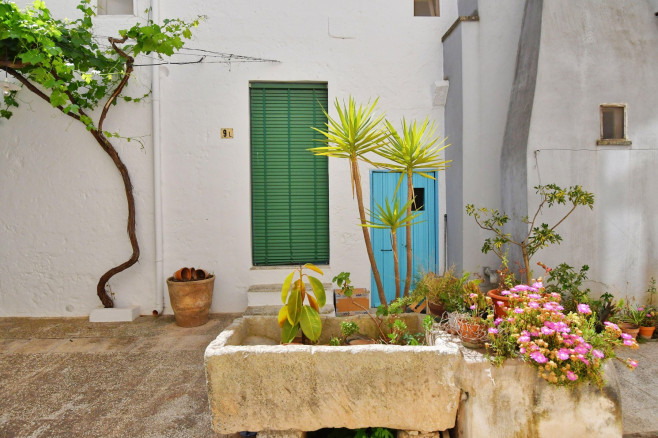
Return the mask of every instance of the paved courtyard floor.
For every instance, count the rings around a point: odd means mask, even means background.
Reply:
[[[85,318],[0,318],[0,437],[214,437],[210,424],[203,365],[204,348],[239,314],[226,315],[213,315],[209,323],[201,327],[185,329],[176,326],[173,317],[141,317],[131,323],[91,323]],[[641,363],[634,373],[620,364],[618,368],[621,386],[625,437],[658,437],[658,342],[650,342],[629,353]]]

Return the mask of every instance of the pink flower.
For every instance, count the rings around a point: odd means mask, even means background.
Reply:
[[[579,345],[574,348],[574,351],[580,355],[582,355],[587,354],[588,350],[584,346],[580,345]]]
[[[607,321],[605,321],[604,324],[605,325],[608,327],[610,327],[616,330],[619,330],[619,327],[615,324],[611,322]]]
[[[530,354],[530,357],[538,363],[542,364],[547,362],[548,360],[542,353],[538,351],[535,351]]]
[[[584,314],[591,314],[592,312],[590,308],[587,304],[578,304],[577,309],[579,313]]]
[[[471,305],[470,308],[471,310],[475,310],[476,308],[476,306],[475,305]]]
[[[626,362],[628,366],[634,369],[638,366],[638,365],[637,361],[633,360],[629,358],[628,358]]]
[[[520,314],[524,313],[524,310],[522,308],[518,308],[518,307],[514,309],[514,313]]]
[[[505,304],[501,301],[497,301],[496,303],[498,306],[503,307],[504,305]]]
[[[632,346],[634,345],[634,341],[631,339],[627,339],[623,341],[624,345],[628,346]]]
[[[586,365],[589,366],[589,361],[581,354],[579,354],[578,353],[577,358]]]
[[[511,292],[509,291],[502,291],[501,294],[502,296],[506,296],[511,294]]]
[[[551,297],[555,298],[559,298],[562,296],[558,293],[554,292],[550,294],[551,296]]]
[[[528,294],[528,297],[532,299],[541,299],[541,295],[534,293],[530,294]]]
[[[496,318],[494,321],[495,326],[497,326],[504,320],[501,318]]]
[[[521,343],[530,342],[530,337],[527,335],[523,335],[519,337],[517,342]]]
[[[644,307],[638,307],[638,309],[636,310],[640,311],[644,311]]]
[[[533,309],[538,309],[540,307],[538,303],[534,301],[530,301],[527,306]]]
[[[547,327],[542,327],[541,330],[542,334],[547,335],[551,335],[555,333],[555,331]]]
[[[522,346],[519,350],[519,351],[521,354],[525,354],[526,353],[526,349],[523,347]]]
[[[578,379],[578,376],[576,374],[569,370],[568,372],[567,370],[567,379],[571,380],[569,381],[574,381]]]
[[[543,286],[542,282],[537,282],[533,283],[532,287],[538,289],[544,288],[543,287]]]
[[[558,351],[557,356],[560,360],[568,360],[570,356],[569,351],[566,349],[563,348]]]
[[[470,293],[469,297],[472,298],[474,298],[478,296],[476,293]]]
[[[600,358],[604,358],[604,354],[599,350],[595,349],[591,352],[593,356],[602,359]]]
[[[627,340],[631,340],[633,338],[630,334],[626,333],[622,333],[621,336],[623,339]]]
[[[489,328],[488,331],[490,334],[497,334],[498,332],[499,331],[495,328]]]

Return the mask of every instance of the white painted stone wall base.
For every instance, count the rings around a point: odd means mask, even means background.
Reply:
[[[140,314],[140,306],[132,306],[125,308],[101,308],[92,310],[89,317],[89,322],[130,322],[135,320]]]

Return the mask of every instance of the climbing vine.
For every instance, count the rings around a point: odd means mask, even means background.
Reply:
[[[39,0],[22,10],[8,0],[0,0],[0,68],[15,78],[28,90],[49,103],[54,108],[81,123],[112,160],[122,177],[128,206],[128,223],[127,230],[132,249],[131,258],[101,275],[97,285],[97,294],[105,307],[113,307],[114,303],[104,289],[111,277],[135,264],[138,260],[140,252],[135,230],[135,203],[129,173],[110,139],[120,134],[102,130],[110,109],[120,100],[131,101],[141,100],[122,95],[133,72],[135,58],[141,55],[171,56],[184,46],[183,40],[192,38],[191,29],[199,24],[202,16],[188,22],[180,19],[165,19],[161,25],[150,20],[119,32],[118,37],[109,37],[104,42],[93,34],[93,19],[96,14],[89,0],[81,0],[77,7],[82,16],[74,20],[54,18],[43,1]],[[8,91],[0,102],[0,118],[9,119],[20,102],[15,96],[22,91]],[[96,121],[91,117],[95,109],[101,110]]]

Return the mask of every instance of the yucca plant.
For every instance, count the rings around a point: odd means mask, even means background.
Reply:
[[[363,106],[355,103],[354,99],[350,97],[347,103],[340,104],[337,98],[335,102],[335,108],[338,114],[338,119],[334,119],[324,110],[328,122],[325,129],[312,128],[325,137],[321,140],[326,146],[309,149],[316,155],[348,159],[350,166],[351,183],[353,195],[356,195],[361,225],[367,224],[364,206],[359,165],[360,160],[374,165],[365,155],[376,150],[384,144],[388,136],[387,132],[379,127],[385,115],[374,116],[374,113],[378,99],[374,103]],[[362,227],[364,241],[381,303],[386,303],[382,281],[377,267],[368,230]]]
[[[375,219],[368,221],[363,227],[382,229],[389,229],[391,234],[391,242],[393,250],[395,283],[396,291],[395,299],[400,298],[400,278],[399,259],[397,251],[397,230],[400,228],[413,225],[420,222],[413,222],[421,213],[410,213],[410,207],[414,200],[410,199],[404,206],[400,206],[399,198],[396,195],[391,206],[389,199],[385,199],[385,207],[377,203],[375,211],[369,211],[371,217]],[[380,301],[383,303],[387,301]]]
[[[282,330],[282,343],[291,343],[301,327],[303,335],[312,341],[317,341],[321,333],[322,325],[318,310],[325,305],[326,297],[324,287],[319,279],[304,273],[303,269],[309,269],[323,275],[322,271],[314,265],[307,263],[290,273],[283,282],[281,299],[284,305],[280,310],[278,316],[278,322]],[[304,283],[304,277],[307,277],[312,289],[313,294],[307,292]],[[296,271],[299,275],[298,279],[293,282]],[[308,305],[304,304],[304,300],[308,300]]]
[[[402,124],[402,129],[399,133],[387,119],[385,123],[388,131],[388,143],[375,151],[380,156],[390,161],[379,165],[393,171],[400,172],[401,176],[396,187],[397,192],[405,176],[407,176],[407,199],[412,200],[414,197],[412,180],[414,173],[427,178],[436,179],[428,172],[444,170],[451,160],[441,160],[440,152],[447,147],[445,140],[435,137],[435,125],[427,118],[421,123],[408,123],[403,117]],[[406,231],[406,263],[407,269],[403,296],[408,296],[411,283],[412,269],[412,255],[411,222],[405,223]],[[406,203],[406,216],[411,217],[412,203]]]

